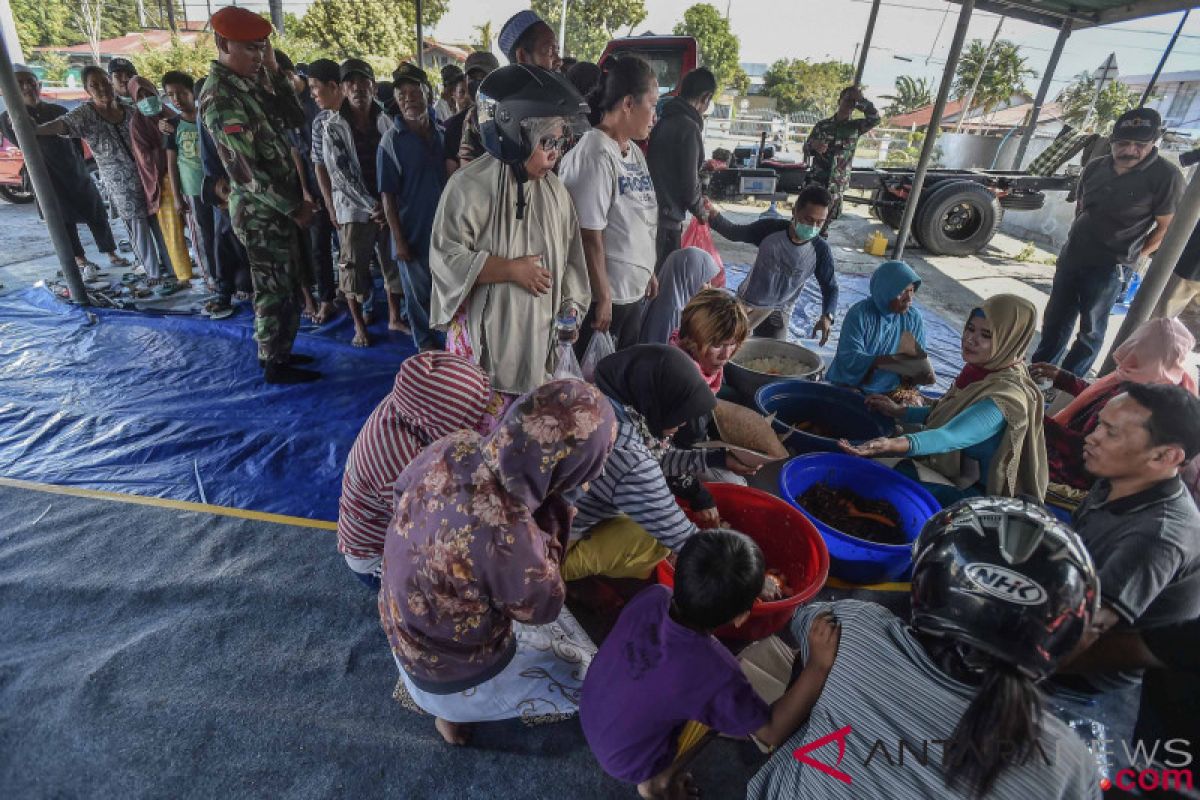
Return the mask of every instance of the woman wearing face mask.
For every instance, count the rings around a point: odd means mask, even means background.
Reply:
[[[135,114],[118,101],[111,80],[103,68],[94,65],[85,68],[80,75],[90,100],[78,106],[63,116],[39,126],[38,136],[67,135],[84,139],[91,149],[111,203],[128,228],[137,256],[149,279],[156,282],[160,279],[166,248],[157,244],[162,238],[157,222],[149,212],[130,133],[130,122]]]
[[[582,356],[594,331],[609,332],[618,350],[637,343],[647,297],[653,299],[659,291],[654,272],[656,257],[657,201],[646,160],[636,142],[648,138],[654,119],[659,88],[653,71],[646,62],[633,56],[609,59],[599,84],[588,97],[595,128],[583,136],[562,161],[561,176],[578,212],[592,293],[592,305],[583,324],[577,350]]]
[[[180,210],[175,204],[176,193],[172,187],[165,146],[158,122],[166,116],[163,103],[154,85],[144,77],[136,76],[128,83],[135,103],[135,111],[131,126],[133,153],[146,197],[148,214],[157,222],[166,251],[165,255],[178,279],[185,284],[192,276],[191,260],[184,235],[184,223]],[[180,287],[169,280],[160,290],[159,294],[168,294]]]
[[[632,347],[602,359],[596,370],[596,383],[614,408],[619,425],[616,443],[602,475],[592,481],[577,505],[578,513],[572,524],[572,546],[562,569],[565,581],[594,575],[646,578],[658,562],[680,548],[699,528],[676,505],[667,477],[699,474],[711,468],[741,468],[725,450],[678,450],[671,447],[670,438],[683,427],[711,414],[716,406],[716,398],[691,361],[680,349],[649,343]],[[707,511],[707,521],[717,525],[719,518],[709,499],[694,511]]]
[[[901,376],[888,369],[899,362],[904,342],[909,342],[909,348],[924,351],[926,340],[922,314],[912,304],[922,281],[911,267],[902,261],[887,261],[878,266],[870,279],[870,296],[852,306],[846,315],[839,336],[836,355],[825,377],[831,383],[858,389],[871,394],[889,394],[901,385]],[[919,383],[929,383],[932,375],[919,376]]]
[[[1012,295],[999,295],[991,298],[969,316],[962,337],[962,355],[965,365],[949,391],[930,407],[905,407],[881,395],[870,395],[866,404],[875,411],[908,423],[924,423],[922,432],[896,437],[876,438],[856,447],[843,440],[840,444],[845,452],[866,457],[921,456],[926,464],[954,485],[926,481],[925,486],[944,505],[965,497],[984,495],[1015,497],[1021,494],[1043,499],[1049,479],[1043,421],[1043,398],[1024,363],[1025,352],[1031,342],[1037,319],[1036,309],[1028,300]],[[901,461],[898,470],[919,479],[919,473],[911,461]]]
[[[570,197],[553,171],[570,130],[582,123],[586,107],[576,90],[559,75],[530,65],[514,65],[491,72],[479,89],[480,124],[488,154],[453,173],[441,196],[433,225],[430,259],[432,282],[430,326],[447,331],[447,350],[475,360],[492,379],[492,388],[510,398],[534,389],[555,371],[555,314],[566,305],[581,316],[590,300],[586,268],[576,215]]]

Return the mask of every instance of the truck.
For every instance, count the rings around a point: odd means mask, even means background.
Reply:
[[[929,254],[963,256],[980,252],[991,241],[1003,217],[1004,210],[1038,210],[1044,206],[1046,191],[1072,191],[1077,177],[1070,175],[1037,176],[1023,172],[997,170],[929,169],[912,222],[912,236]],[[808,164],[775,160],[770,145],[758,149],[736,147],[730,168],[714,172],[708,180],[707,196],[715,200],[733,200],[748,197],[768,197],[775,199],[798,192],[808,183]],[[870,206],[872,215],[894,230],[899,228],[912,187],[914,170],[907,168],[853,168],[849,188],[867,192],[865,197],[847,194],[843,202]],[[754,166],[743,166],[749,160]]]
[[[969,169],[929,169],[912,223],[912,236],[926,251],[936,255],[968,256],[984,249],[997,231],[1005,210],[1038,210],[1044,205],[1046,191],[1072,191],[1077,177],[1070,175],[1044,176],[1012,171]],[[715,200],[733,200],[756,197],[775,199],[798,192],[808,183],[808,164],[778,160],[764,134],[757,145],[736,147],[729,168],[708,176],[708,195]],[[615,54],[632,54],[647,60],[657,75],[663,99],[677,93],[681,78],[701,64],[696,39],[686,36],[662,36],[650,33],[610,40],[599,63]],[[853,169],[849,188],[866,191],[867,196],[846,195],[842,201],[870,206],[872,215],[895,230],[899,227],[913,183],[914,169],[874,167]]]

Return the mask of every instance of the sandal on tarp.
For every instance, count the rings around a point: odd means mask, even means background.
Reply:
[[[133,272],[126,272],[121,276],[120,281],[121,285],[130,286],[139,282],[143,277]]]
[[[168,297],[178,292],[182,288],[178,282],[174,281],[165,281],[154,289],[154,294],[159,297]]]

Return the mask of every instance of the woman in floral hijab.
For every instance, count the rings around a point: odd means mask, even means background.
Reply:
[[[595,649],[564,606],[565,590],[559,571],[574,510],[567,498],[601,472],[618,428],[611,404],[598,390],[580,381],[553,381],[516,401],[497,429],[486,437],[462,430],[431,445],[405,469],[395,486],[395,515],[386,538],[379,604],[382,622],[406,688],[417,706],[435,716],[438,730],[450,744],[465,744],[470,722],[575,713],[582,680]]]

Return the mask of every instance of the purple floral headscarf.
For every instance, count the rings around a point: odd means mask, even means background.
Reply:
[[[471,431],[458,431],[429,446],[406,468],[395,484],[395,513],[385,541],[380,609],[381,621],[394,652],[409,676],[428,685],[462,688],[496,674],[512,651],[512,620],[535,625],[555,620],[566,596],[559,570],[566,548],[572,509],[562,495],[600,474],[619,428],[610,402],[599,390],[578,380],[550,382],[513,403],[495,432],[484,438]]]

